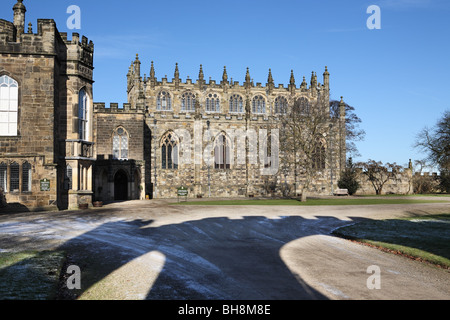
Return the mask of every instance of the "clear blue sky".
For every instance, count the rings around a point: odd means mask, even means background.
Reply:
[[[325,65],[331,74],[331,98],[338,99],[343,95],[345,101],[356,108],[356,113],[363,121],[361,126],[367,133],[365,140],[357,145],[362,156],[357,161],[371,159],[405,165],[409,159],[420,159],[424,156],[412,147],[417,133],[425,126],[433,126],[445,110],[450,109],[450,36],[450,0],[332,0],[316,1],[296,0],[160,1],[119,1],[51,0],[23,1],[28,9],[25,23],[32,22],[35,29],[37,18],[53,18],[61,32],[77,32],[93,41],[95,45],[94,101],[126,103],[126,73],[137,52],[142,62],[141,70],[148,75],[151,61],[155,63],[157,77],[173,77],[175,63],[179,62],[181,77],[197,78],[200,64],[202,63],[206,79],[220,80],[225,65],[232,80],[243,82],[247,66],[255,82],[267,83],[268,68],[271,68],[275,82],[285,84],[289,83],[290,69],[294,69],[297,85],[301,83],[303,75],[309,82],[311,71],[316,71],[321,83]],[[365,12],[373,3],[381,8],[381,30],[369,30],[365,24],[370,15]],[[66,22],[70,15],[66,13],[69,5],[78,5],[81,10],[81,30],[68,30]],[[16,0],[3,0],[0,4],[0,18],[12,21],[12,8]]]

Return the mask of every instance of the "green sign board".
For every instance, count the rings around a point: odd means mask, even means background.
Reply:
[[[50,180],[46,179],[42,179],[44,180],[40,180],[40,191],[50,191]]]
[[[178,196],[182,196],[186,197],[188,196],[188,192],[187,188],[183,187],[181,187],[177,189],[177,192]]]
[[[188,189],[184,187],[181,187],[177,189],[178,200],[179,202],[180,197],[185,197],[185,201],[187,201],[188,193]]]

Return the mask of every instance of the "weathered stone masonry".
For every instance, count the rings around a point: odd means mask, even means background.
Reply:
[[[0,165],[6,165],[7,171],[2,182],[8,203],[19,203],[31,208],[58,208],[77,207],[79,203],[91,201],[92,192],[89,187],[93,164],[92,135],[80,139],[78,131],[78,96],[83,89],[87,97],[86,108],[92,110],[92,98],[93,44],[83,37],[80,43],[79,35],[74,33],[71,40],[67,40],[67,35],[58,31],[55,22],[50,19],[40,19],[37,23],[37,33],[33,33],[31,22],[28,27],[28,33],[24,33],[26,9],[21,0],[14,7],[14,22],[0,20],[0,75],[18,83],[18,93],[17,120],[8,120],[10,124],[17,124],[17,130],[5,136],[0,135]],[[24,190],[23,167],[27,164],[31,164],[31,188]],[[72,189],[68,189],[65,180],[68,164],[72,169]],[[92,113],[86,115],[86,132],[92,132]],[[50,191],[41,191],[40,181],[46,179],[50,181]],[[19,186],[15,181],[15,172],[10,171],[17,163],[19,167]]]
[[[130,146],[130,157],[122,162],[124,169],[130,177],[133,173],[127,169],[130,159],[141,161],[145,171],[142,183],[145,194],[151,197],[172,198],[177,196],[177,187],[188,187],[190,197],[239,197],[267,195],[266,180],[275,181],[278,186],[286,183],[293,185],[297,179],[297,187],[301,186],[303,176],[294,177],[292,172],[285,177],[279,170],[275,175],[267,176],[260,171],[265,167],[258,150],[255,162],[247,161],[250,157],[249,150],[241,145],[242,141],[236,134],[253,130],[258,138],[263,129],[269,133],[273,130],[279,129],[280,105],[281,98],[290,106],[295,99],[305,98],[312,102],[318,99],[319,94],[324,94],[329,102],[329,74],[327,68],[323,76],[324,84],[318,83],[316,73],[312,73],[309,89],[304,76],[301,86],[296,87],[293,72],[288,86],[279,85],[275,86],[270,70],[267,84],[253,83],[248,69],[243,84],[228,79],[228,74],[225,67],[221,83],[211,80],[207,83],[204,79],[203,67],[201,65],[197,81],[188,78],[184,83],[179,76],[179,68],[177,63],[172,81],[165,78],[157,80],[154,65],[152,61],[149,77],[141,75],[141,63],[137,55],[127,74],[128,102],[120,109],[117,104],[113,104],[107,109],[103,103],[95,103],[95,111],[98,136],[103,136],[102,143],[97,139],[97,145],[111,145],[111,139],[114,129],[120,125],[130,133],[135,125],[126,121],[141,121],[144,128],[143,139],[137,138],[139,142]],[[343,123],[345,116],[344,112],[327,137],[335,142],[327,145],[326,165],[313,185],[313,193],[318,194],[330,194],[337,186],[338,174],[345,163],[345,135]],[[205,162],[204,152],[208,145],[214,145],[221,133],[225,135],[233,147],[229,166],[218,168],[213,164]],[[187,151],[189,163],[179,163],[176,168],[163,168],[165,159],[163,148],[164,140],[169,134],[178,146],[177,157],[182,158]],[[191,145],[188,151],[181,149],[183,138],[177,133],[181,128],[185,131],[193,142],[202,141],[198,147]],[[235,96],[242,100],[240,108],[233,110],[230,102]],[[110,150],[97,148],[98,155],[105,158],[112,158]],[[120,162],[116,162],[109,179],[111,187],[114,180],[114,172],[120,171]],[[245,151],[244,161],[239,162],[237,155],[239,147]],[[210,130],[216,134],[209,140],[204,138],[206,130]],[[106,120],[111,125],[106,129],[103,124]],[[263,101],[262,107],[258,109],[257,101]],[[214,160],[215,152],[214,147],[210,153]],[[100,181],[100,173],[96,173],[96,179]],[[136,154],[135,159],[131,154]]]
[[[248,68],[242,84],[230,78],[225,67],[220,83],[213,80],[206,81],[202,65],[197,79],[181,79],[178,64],[171,80],[166,77],[157,79],[153,61],[148,75],[141,76],[141,62],[137,55],[128,70],[126,88],[129,100],[120,107],[116,102],[107,107],[104,103],[93,103],[93,67],[94,44],[85,37],[74,32],[70,41],[66,33],[59,32],[53,19],[38,19],[35,32],[30,22],[26,29],[25,20],[26,8],[21,0],[13,6],[14,22],[0,20],[0,146],[0,184],[9,206],[0,210],[10,210],[13,203],[32,209],[76,208],[84,204],[91,205],[93,200],[103,201],[154,198],[174,198],[178,187],[187,187],[190,197],[246,197],[268,195],[267,183],[277,185],[271,192],[280,194],[282,185],[298,186],[293,192],[299,192],[304,178],[300,172],[296,177],[293,172],[285,173],[279,170],[268,175],[264,171],[274,163],[261,153],[269,142],[259,139],[265,135],[268,140],[280,127],[280,116],[296,99],[306,99],[312,103],[322,96],[329,102],[330,75],[326,67],[323,75],[323,84],[319,83],[317,75],[314,71],[308,84],[305,77],[298,87],[292,71],[289,84],[276,86],[270,70],[266,84],[254,83]],[[311,188],[314,194],[329,194],[336,187],[339,173],[345,164],[345,114],[342,100],[340,117],[331,119],[333,126],[327,137],[325,164]],[[257,136],[256,153],[252,152],[249,142],[244,139],[247,133]],[[189,136],[193,144],[185,147]],[[205,161],[207,156],[212,158],[212,162]]]

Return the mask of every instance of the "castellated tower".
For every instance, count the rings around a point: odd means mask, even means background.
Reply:
[[[58,31],[55,21],[51,19],[39,19],[34,31],[31,21],[25,31],[25,16],[26,8],[22,0],[18,0],[13,9],[13,22],[1,19],[0,24],[0,112],[0,186],[12,211],[15,202],[30,208],[76,208],[79,204],[92,202],[92,168],[95,157],[94,138],[92,130],[93,108],[92,97],[94,44],[86,38],[74,33],[71,40],[67,40],[67,34]]]
[[[269,174],[264,173],[271,165],[271,160],[263,160],[264,154],[252,152],[251,148],[240,134],[254,134],[258,137],[268,136],[266,141],[258,140],[257,147],[269,140],[281,126],[280,118],[296,100],[303,99],[312,104],[320,100],[325,112],[329,114],[330,84],[330,74],[326,66],[323,75],[323,84],[318,82],[317,72],[312,72],[309,84],[303,76],[303,81],[298,87],[292,70],[288,85],[276,85],[270,69],[266,84],[254,83],[248,67],[241,83],[234,80],[224,66],[222,81],[205,80],[204,66],[200,65],[197,80],[188,77],[184,82],[180,77],[180,66],[176,63],[172,79],[165,77],[158,80],[153,60],[148,74],[142,75],[142,64],[137,54],[128,69],[127,78],[127,90],[128,102],[120,108],[116,102],[107,108],[104,103],[94,103],[96,131],[99,138],[97,152],[99,157],[109,160],[102,163],[103,168],[95,173],[95,180],[102,185],[108,183],[108,192],[101,195],[111,200],[118,195],[113,193],[119,186],[120,180],[115,178],[117,172],[124,172],[124,181],[128,176],[128,186],[134,190],[141,188],[141,193],[128,190],[128,198],[138,199],[143,197],[142,191],[149,198],[175,198],[179,187],[187,187],[190,197],[245,197],[268,196],[271,184],[279,191],[281,185],[288,184],[294,188],[291,192],[300,192],[303,181],[300,173],[284,174],[280,167]],[[330,130],[323,148],[320,173],[314,182],[313,194],[330,194],[337,186],[338,176],[345,162],[345,107],[338,118],[330,118]],[[118,128],[126,135],[127,157],[120,157],[119,147],[111,154],[111,137]],[[182,144],[187,140],[193,141],[190,147]],[[206,132],[214,132],[213,137],[205,137]],[[206,161],[207,153],[212,157],[212,161]],[[116,135],[116,141],[123,139]]]

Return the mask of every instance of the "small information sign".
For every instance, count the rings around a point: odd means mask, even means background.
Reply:
[[[184,197],[185,199],[185,201],[187,201],[188,193],[188,189],[185,187],[181,187],[177,189],[178,201],[180,201],[180,197]]]
[[[46,179],[42,179],[44,180],[40,180],[40,191],[46,192],[44,191],[50,191],[50,180]]]

